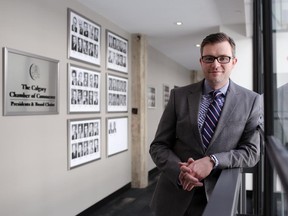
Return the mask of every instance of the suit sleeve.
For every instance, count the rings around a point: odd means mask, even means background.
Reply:
[[[251,111],[247,110],[245,111],[249,112],[248,118],[246,123],[242,134],[238,143],[237,142],[237,147],[227,152],[222,152],[214,154],[219,162],[218,168],[223,169],[227,168],[246,167],[252,167],[256,165],[259,160],[260,156],[261,138],[260,132],[260,128],[263,124],[263,110],[261,105],[262,103],[260,95],[257,95],[254,99],[252,105]]]
[[[168,103],[163,113],[158,126],[155,137],[150,146],[149,152],[153,161],[156,165],[161,171],[176,187],[178,178],[180,172],[178,164],[180,161],[179,157],[172,151],[174,145],[176,141],[176,120],[177,122],[175,111],[175,93],[172,88],[170,95]]]

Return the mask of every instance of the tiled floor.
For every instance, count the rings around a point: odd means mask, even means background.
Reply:
[[[85,211],[77,216],[153,216],[153,215],[149,207],[150,202],[156,185],[159,174],[157,172],[150,175],[149,180],[149,184],[147,188],[141,189],[136,189],[132,188],[126,191],[121,194],[116,198],[97,209],[89,212]]]

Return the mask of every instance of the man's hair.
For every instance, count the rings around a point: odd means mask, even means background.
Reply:
[[[230,44],[232,49],[232,53],[233,57],[235,57],[236,49],[236,45],[233,39],[224,33],[221,32],[217,33],[211,34],[207,36],[203,39],[203,40],[201,44],[200,53],[201,51],[201,57],[203,53],[203,48],[208,44],[213,44],[222,42],[226,41]]]

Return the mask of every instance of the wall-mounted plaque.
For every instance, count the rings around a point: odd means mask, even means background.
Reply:
[[[59,61],[52,59],[8,48],[4,48],[4,85],[4,115],[25,115],[58,114],[58,87],[59,65]]]

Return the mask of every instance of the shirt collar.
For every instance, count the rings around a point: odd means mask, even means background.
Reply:
[[[203,94],[206,95],[210,93],[212,91],[213,91],[215,90],[211,88],[208,84],[208,83],[205,78],[204,83],[203,90]],[[224,96],[225,95],[226,95],[230,82],[230,78],[229,80],[226,85],[225,84],[222,88],[218,89],[215,89],[216,90],[220,90]]]

